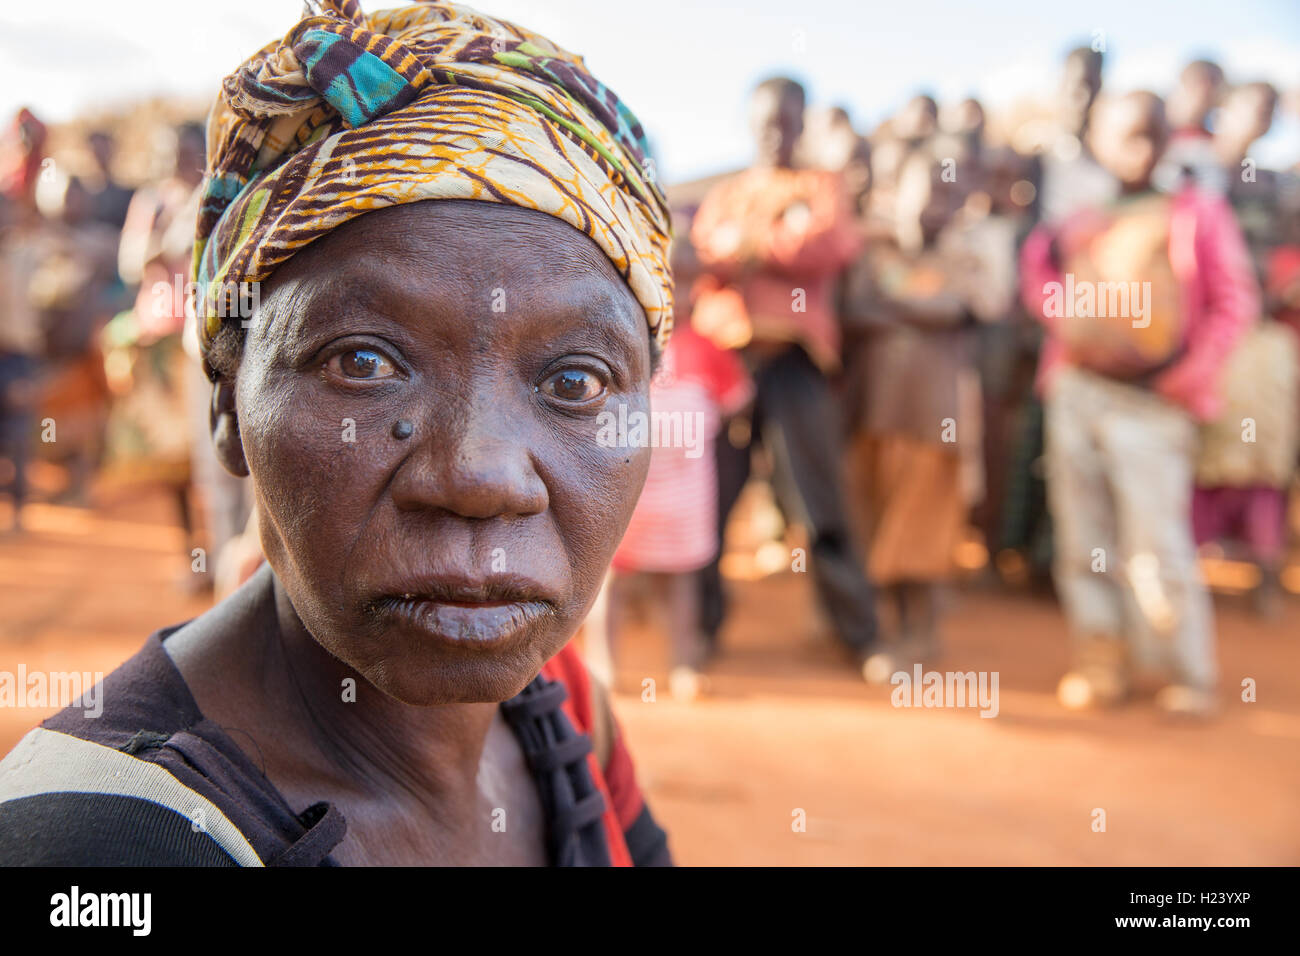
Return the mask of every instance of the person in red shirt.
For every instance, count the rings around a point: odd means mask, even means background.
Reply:
[[[694,315],[695,328],[721,346],[740,350],[755,379],[757,394],[750,433],[771,455],[778,501],[787,515],[807,526],[811,543],[808,565],[820,603],[837,634],[877,679],[887,679],[893,665],[878,655],[873,590],[855,557],[839,475],[843,456],[841,427],[829,380],[840,368],[841,336],[833,302],[836,281],[862,245],[849,196],[837,172],[794,168],[795,147],[804,122],[805,90],[795,81],[778,76],[759,85],[751,99],[751,118],[757,150],[755,166],[716,187],[703,200],[690,234],[706,272]],[[747,474],[750,449],[720,447],[732,470]],[[714,574],[705,587],[720,589],[720,579]],[[735,499],[720,502],[724,519]],[[744,481],[728,480],[725,485],[738,490]]]

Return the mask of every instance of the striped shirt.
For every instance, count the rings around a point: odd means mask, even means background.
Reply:
[[[613,560],[614,568],[627,571],[690,572],[710,564],[719,549],[716,460],[714,446],[723,416],[734,413],[752,398],[753,387],[735,353],[721,350],[688,327],[678,329],[663,354],[662,365],[651,386],[652,420],[646,436],[653,441],[650,467],[636,509]]]

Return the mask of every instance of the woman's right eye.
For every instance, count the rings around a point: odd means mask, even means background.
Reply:
[[[394,364],[378,351],[366,348],[355,348],[343,351],[330,358],[325,367],[345,378],[356,380],[374,380],[390,378],[398,373]]]

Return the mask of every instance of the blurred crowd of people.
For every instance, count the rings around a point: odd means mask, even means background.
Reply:
[[[985,110],[972,98],[944,107],[918,94],[867,137],[854,129],[845,109],[810,109],[800,83],[777,76],[757,86],[750,104],[755,159],[750,169],[671,189],[676,221],[677,341],[688,356],[655,382],[661,392],[694,382],[708,408],[716,455],[692,465],[673,449],[659,449],[634,526],[652,527],[661,539],[694,540],[710,520],[711,547],[641,550],[639,536],[624,544],[596,613],[594,663],[609,675],[633,575],[665,583],[659,595],[673,639],[673,691],[697,694],[701,663],[716,651],[727,604],[720,567],[729,518],[753,470],[765,477],[782,524],[800,528],[788,567],[808,573],[825,623],[873,683],[939,655],[943,587],[956,578],[971,541],[1004,580],[1053,579],[1074,637],[1072,665],[1057,689],[1062,705],[1077,708],[1116,704],[1143,673],[1161,680],[1157,703],[1174,714],[1210,713],[1217,685],[1212,604],[1198,560],[1198,545],[1254,564],[1260,613],[1276,612],[1287,545],[1287,506],[1297,464],[1300,181],[1296,172],[1260,169],[1249,151],[1272,125],[1280,95],[1265,82],[1230,83],[1216,63],[1188,63],[1166,101],[1152,93],[1104,94],[1102,52],[1083,46],[1067,54],[1054,108],[1025,119],[1000,143],[987,135]],[[656,488],[682,487],[689,467],[715,507],[688,512]]]
[[[675,211],[676,330],[652,386],[655,409],[698,415],[709,449],[656,447],[642,499],[586,627],[591,669],[613,682],[620,634],[637,595],[653,595],[671,637],[673,693],[695,697],[728,615],[724,539],[739,512],[788,545],[789,570],[808,573],[822,619],[869,681],[885,683],[898,668],[939,658],[943,593],[973,540],[990,570],[1015,583],[1052,576],[1075,638],[1073,663],[1058,692],[1068,708],[1117,703],[1143,668],[1164,675],[1160,704],[1173,712],[1208,713],[1216,687],[1213,610],[1197,557],[1207,546],[1255,565],[1260,613],[1276,610],[1288,548],[1287,514],[1300,440],[1300,177],[1259,167],[1250,153],[1279,110],[1279,93],[1265,82],[1238,83],[1206,59],[1187,64],[1166,99],[1144,91],[1111,96],[1103,89],[1104,55],[1085,46],[1067,55],[1055,104],[995,138],[977,99],[944,105],[919,94],[866,136],[841,108],[811,108],[798,81],[776,76],[758,85],[749,104],[755,160],[747,169],[669,188]],[[211,390],[198,359],[187,280],[205,143],[198,123],[169,127],[156,146],[164,170],[132,189],[115,176],[113,133],[97,129],[84,138],[93,173],[71,176],[48,155],[46,125],[24,109],[0,146],[0,478],[20,529],[33,453],[64,466],[63,500],[84,504],[97,470],[165,486],[186,536],[186,586],[229,588],[258,560],[247,487],[218,467],[208,435]],[[737,508],[747,486],[768,488],[768,508]],[[1122,291],[1127,312],[1109,315],[1100,303]]]
[[[21,531],[33,457],[60,466],[65,480],[49,492],[56,502],[88,506],[92,479],[108,472],[118,486],[160,485],[170,498],[184,536],[184,559],[176,578],[182,588],[199,590],[213,587],[226,545],[244,540],[251,509],[244,483],[226,474],[216,462],[207,428],[211,388],[202,370],[187,296],[194,228],[205,161],[205,130],[200,122],[160,125],[148,147],[153,175],[134,187],[123,184],[115,169],[116,138],[111,128],[91,128],[81,144],[82,168],[55,159],[49,148],[50,129],[29,110],[22,110],[0,140],[0,269],[6,293],[0,302],[0,487],[10,492],[12,530]]]

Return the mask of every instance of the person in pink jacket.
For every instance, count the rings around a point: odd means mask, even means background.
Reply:
[[[1115,704],[1126,696],[1135,668],[1157,670],[1168,680],[1156,702],[1171,713],[1206,714],[1214,708],[1216,676],[1212,606],[1196,561],[1189,513],[1199,424],[1220,413],[1220,373],[1232,347],[1259,315],[1258,291],[1241,233],[1227,202],[1186,182],[1171,195],[1153,191],[1150,178],[1169,136],[1162,102],[1151,93],[1137,92],[1102,103],[1093,130],[1093,150],[1102,164],[1122,182],[1121,197],[1106,206],[1081,210],[1061,223],[1038,228],[1022,249],[1021,288],[1027,307],[1047,328],[1037,381],[1046,407],[1048,495],[1056,532],[1054,576],[1074,638],[1073,663],[1057,689],[1062,705],[1072,708]]]

